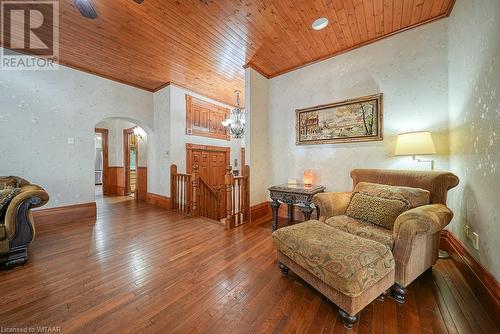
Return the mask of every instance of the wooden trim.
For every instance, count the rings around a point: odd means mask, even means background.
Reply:
[[[141,167],[137,166],[136,169],[137,176],[136,185],[136,200],[141,201],[146,201],[147,199],[147,167]]]
[[[167,82],[165,83],[164,83],[160,85],[153,89],[153,93],[155,93],[171,85],[173,85],[172,82]],[[182,88],[184,88],[183,86]]]
[[[130,128],[126,129],[123,130],[123,145],[124,155],[125,177],[125,195],[127,195],[131,193],[130,188],[130,136],[128,135],[133,135],[135,126]],[[136,160],[137,158],[137,151],[136,153]]]
[[[124,85],[145,91],[155,93],[166,87],[171,86],[176,86],[196,94],[203,96],[219,103],[233,107],[237,107],[233,102],[225,101],[197,90],[178,83],[174,81],[168,81],[159,85],[155,88],[149,88],[132,83],[128,81],[122,80],[108,75],[102,74],[92,70],[84,68],[81,66],[66,62],[59,59],[57,61],[58,65],[62,66],[85,73],[118,83]],[[16,49],[15,52],[30,56],[37,58],[42,58],[41,56],[36,54],[25,52]]]
[[[97,215],[96,201],[90,203],[86,203],[52,208],[36,210],[32,210],[32,214],[35,222],[35,224],[54,223],[69,223],[77,221],[92,220],[95,222]]]
[[[163,209],[171,209],[171,201],[169,197],[148,192],[146,195],[146,202]]]
[[[269,79],[306,67],[313,64],[332,58],[351,51],[368,45],[379,41],[386,38],[391,37],[395,35],[438,20],[449,17],[453,8],[455,1],[453,0],[449,7],[447,12],[443,14],[418,23],[384,35],[375,38],[355,45],[353,46],[325,56],[320,57],[311,61],[307,62],[297,66],[293,66],[289,68],[272,74],[268,74],[258,67],[250,62],[244,65],[243,67],[246,68],[250,67],[256,71],[260,74]]]
[[[187,143],[186,146],[186,173],[188,174],[192,173],[192,151],[194,150],[198,150],[216,152],[224,152],[225,154],[225,164],[226,166],[230,165],[230,147],[204,145],[202,145]]]
[[[107,134],[109,133],[109,130],[105,128],[95,128],[95,131],[96,133]]]
[[[267,79],[271,79],[271,75],[265,73],[263,69],[256,65],[250,62],[243,66],[244,69],[250,68],[254,70]],[[302,66],[304,66],[303,64]]]
[[[108,169],[109,167],[109,130],[104,128],[95,128],[94,131],[96,133],[100,133],[102,136],[103,163],[103,170],[102,181],[103,195],[108,195],[107,190],[109,187],[109,179],[108,181],[109,173]]]
[[[102,78],[108,80],[145,91],[153,93],[156,90],[145,87],[123,80],[114,77],[109,75],[101,74],[97,72],[69,62],[62,60],[58,57],[57,62],[58,65],[82,72]],[[14,52],[33,57],[38,58],[45,58],[38,54],[32,53],[17,49],[16,50],[6,47],[2,45],[3,48],[14,51]]]
[[[217,146],[203,145],[187,143],[186,145],[186,149],[189,150],[202,150],[207,151],[226,152],[230,152],[230,147],[221,146]]]
[[[224,114],[223,119],[227,119],[229,117],[230,109],[218,105],[190,95],[186,93],[185,97],[186,103],[186,134],[191,135],[230,141],[230,134],[227,128],[223,132],[212,132],[213,127],[212,126],[213,122],[217,121],[217,117],[215,120],[211,117],[215,114],[216,115]],[[208,111],[207,119],[208,123],[208,130],[197,129],[193,128],[194,119],[193,110],[193,105],[200,107],[202,107]],[[222,126],[221,124],[218,125]]]
[[[169,86],[175,86],[178,88],[183,89],[187,91],[204,97],[214,101],[218,103],[226,105],[232,107],[237,107],[234,103],[221,100],[213,96],[207,95],[206,94],[173,81],[170,81],[163,84],[152,90],[153,93],[157,92]]]
[[[496,324],[500,326],[500,287],[494,276],[472,256],[457,238],[450,231],[442,230],[440,237],[440,247],[448,252],[474,293],[485,308],[488,313],[494,317]]]
[[[450,2],[446,12],[446,17],[449,17],[450,16],[456,2],[457,1],[454,0],[450,1]]]
[[[250,221],[253,222],[263,222],[272,220],[272,213],[270,205],[270,202],[266,201],[252,206],[250,208]]]
[[[130,164],[130,154],[131,136],[135,136],[135,141],[136,145],[135,148],[135,152],[136,152],[135,156],[136,176],[137,172],[139,160],[139,141],[138,137],[134,134],[134,129],[138,128],[138,126],[134,126],[123,130],[123,145],[124,155],[125,177],[125,195],[128,195],[132,193],[137,194],[137,179],[136,182],[136,188],[134,192],[131,191],[130,180],[130,175],[131,171]]]
[[[145,87],[123,80],[107,75],[98,73],[98,72],[85,68],[81,66],[70,63],[65,61],[61,61],[61,59],[58,59],[57,61],[59,65],[60,65],[76,70],[92,75],[108,80],[116,82],[125,85],[138,89],[149,92],[153,93],[154,91],[155,90]],[[39,57],[41,56],[37,55],[26,53],[26,54],[32,56]],[[16,52],[20,52],[17,49]]]

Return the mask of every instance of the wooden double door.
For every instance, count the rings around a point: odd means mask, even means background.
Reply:
[[[230,163],[230,147],[207,146],[205,145],[186,144],[187,160],[187,173],[191,173],[196,165],[198,168],[200,177],[210,185],[215,191],[219,191],[221,198],[220,213],[220,217],[226,217],[226,197],[225,180],[226,168]]]

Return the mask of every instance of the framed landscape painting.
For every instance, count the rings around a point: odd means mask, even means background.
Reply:
[[[383,139],[382,128],[382,94],[378,94],[304,109],[296,109],[296,145],[323,144],[369,141],[378,141]]]

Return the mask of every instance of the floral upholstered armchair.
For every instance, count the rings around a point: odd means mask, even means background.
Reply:
[[[448,172],[405,171],[370,169],[356,169],[351,172],[354,188],[353,192],[317,194],[314,198],[314,202],[320,211],[319,220],[330,226],[343,231],[384,244],[392,250],[395,262],[395,284],[392,290],[393,297],[400,303],[404,303],[407,286],[437,261],[439,248],[440,232],[452,219],[453,213],[446,205],[447,192],[459,184],[458,176]]]
[[[29,244],[33,241],[35,230],[31,213],[32,208],[39,207],[47,203],[49,196],[45,190],[37,185],[33,185],[21,178],[13,176],[5,177],[0,177],[0,266],[7,267],[23,264],[27,261],[29,255],[27,251]]]

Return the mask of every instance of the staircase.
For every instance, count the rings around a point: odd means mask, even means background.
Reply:
[[[204,217],[224,223],[227,229],[235,228],[249,221],[249,166],[244,166],[242,176],[234,176],[232,172],[232,166],[226,167],[225,184],[223,189],[215,189],[209,185],[207,181],[200,176],[197,166],[194,166],[193,174],[179,173],[175,164],[170,167],[171,179],[171,209],[192,217]],[[225,216],[221,212],[221,206],[226,208]],[[225,205],[221,205],[223,201]]]

